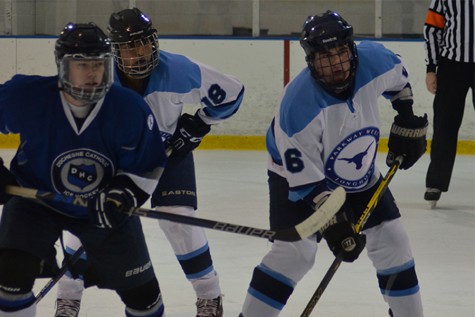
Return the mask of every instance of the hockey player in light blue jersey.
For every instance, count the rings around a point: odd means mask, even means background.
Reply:
[[[382,95],[389,99],[397,113],[389,138],[388,165],[401,154],[404,158],[401,169],[408,169],[425,153],[426,143],[427,118],[413,115],[413,99],[406,69],[400,58],[379,44],[372,42],[363,42],[356,46],[353,40],[353,28],[336,12],[328,11],[323,14],[309,17],[304,24],[300,42],[305,52],[308,66],[286,86],[278,108],[267,134],[267,148],[270,156],[268,168],[270,197],[270,227],[275,230],[295,225],[309,216],[328,196],[331,191],[338,186],[344,187],[347,193],[346,202],[328,228],[314,237],[297,242],[274,241],[272,248],[254,270],[240,317],[274,317],[279,315],[297,284],[313,266],[319,241],[323,236],[335,256],[341,254],[343,261],[354,262],[366,246],[368,255],[376,270],[380,289],[393,317],[423,317],[423,312],[415,268],[408,237],[401,223],[399,210],[389,189],[384,194],[364,227],[361,235],[355,232],[354,223],[364,210],[381,179],[381,174],[375,164],[380,133],[380,122],[377,99]]]
[[[113,58],[110,41],[102,30],[94,24],[66,24],[56,43],[55,53],[59,76],[46,77],[17,75],[0,87],[0,132],[5,133],[19,133],[21,143],[11,163],[10,172],[2,163],[0,167],[0,196],[4,205],[0,226],[0,316],[29,317],[36,315],[35,297],[32,290],[35,279],[41,274],[43,260],[47,258],[64,229],[80,238],[89,257],[88,273],[85,284],[115,290],[126,306],[124,314],[129,317],[147,316],[162,317],[164,312],[159,286],[153,270],[139,219],[125,214],[121,210],[142,205],[150,196],[155,188],[166,161],[166,157],[159,130],[153,114],[142,98],[130,90],[113,85]],[[68,196],[79,196],[88,200],[88,208],[75,208],[65,203],[52,203],[5,195],[4,188],[8,183],[57,193]],[[130,275],[131,268],[141,268]]]
[[[192,151],[210,130],[210,126],[228,119],[238,110],[243,98],[244,87],[235,77],[223,74],[208,66],[181,55],[159,50],[158,35],[149,18],[136,7],[111,14],[109,25],[109,35],[112,41],[116,67],[115,80],[117,84],[133,89],[143,96],[155,115],[164,140],[173,150],[159,184],[152,197],[152,204],[157,210],[190,216],[194,216],[197,206],[195,173]],[[160,220],[159,224],[166,235],[187,278],[191,282],[197,297],[197,317],[221,317],[223,313],[221,292],[218,275],[214,268],[206,236],[202,228]],[[63,278],[59,283],[56,317],[67,316],[77,316],[83,289],[81,280],[70,275]],[[194,115],[182,113],[185,104],[192,105],[202,105]],[[73,253],[79,246],[78,241],[72,237],[68,237],[68,249]]]

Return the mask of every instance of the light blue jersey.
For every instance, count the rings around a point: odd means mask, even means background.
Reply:
[[[387,98],[393,97],[408,84],[408,73],[399,57],[379,44],[372,42],[363,42],[357,46],[359,62],[356,72],[353,96],[346,100],[337,99],[322,89],[311,75],[310,71],[307,67],[292,81],[286,86],[276,114],[267,134],[267,148],[270,156],[269,169],[286,178],[290,187],[289,197],[293,202],[301,199],[313,191],[318,184],[325,180],[331,189],[341,185],[348,192],[358,192],[375,184],[381,174],[374,164],[380,135],[380,119],[377,100],[382,94]]]
[[[229,118],[238,110],[243,99],[244,87],[235,77],[223,74],[208,66],[184,56],[160,50],[159,66],[154,69],[150,75],[143,97],[154,113],[164,140],[166,140],[172,136],[176,128],[177,122],[182,113],[184,105],[201,105],[200,117],[206,124],[216,124]],[[121,84],[117,71],[115,77],[115,83]]]

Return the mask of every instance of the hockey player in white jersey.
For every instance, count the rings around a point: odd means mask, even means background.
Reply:
[[[152,197],[152,204],[157,210],[190,216],[194,215],[197,207],[195,174],[192,150],[198,146],[201,140],[210,130],[210,126],[228,119],[238,110],[243,97],[244,87],[236,78],[223,74],[208,66],[181,55],[159,50],[158,35],[149,18],[135,7],[111,14],[109,25],[109,35],[112,42],[116,68],[115,83],[131,88],[143,96],[154,113],[165,141],[173,150],[159,184]],[[187,278],[191,282],[197,297],[197,317],[221,317],[223,313],[221,293],[218,275],[214,269],[206,236],[202,228],[162,220],[158,222],[166,235]],[[59,281],[56,317],[65,316],[77,316],[83,287],[80,280],[69,274]],[[200,108],[194,115],[182,114],[184,104],[196,105],[201,104]],[[69,252],[74,252],[79,246],[71,236],[67,244]]]
[[[85,24],[68,23],[54,45],[58,75],[49,77],[17,75],[0,87],[0,133],[19,133],[20,145],[11,163],[10,171],[0,161],[0,203],[4,204],[0,226],[0,316],[31,317],[36,315],[35,297],[32,290],[36,278],[40,276],[44,260],[48,258],[63,230],[71,231],[80,238],[89,257],[86,284],[116,291],[126,306],[124,314],[129,317],[148,316],[160,317],[165,314],[159,287],[150,259],[139,219],[120,212],[145,203],[157,185],[159,176],[166,162],[166,156],[160,133],[152,113],[142,98],[128,89],[113,85],[113,59],[110,42],[105,33],[93,23]],[[5,185],[16,185],[48,191],[67,196],[79,196],[88,201],[88,209],[59,201],[38,201],[17,196],[11,197],[4,193]]]
[[[286,86],[267,136],[269,188],[270,192],[270,228],[275,229],[286,228],[308,217],[326,198],[336,186],[344,186],[348,197],[331,226],[314,237],[297,242],[274,241],[273,246],[254,271],[240,317],[274,317],[279,315],[297,284],[314,265],[318,243],[323,237],[335,255],[341,254],[345,262],[354,262],[366,245],[368,255],[376,270],[382,296],[390,308],[389,312],[395,317],[423,317],[423,312],[415,268],[408,237],[401,223],[399,211],[388,188],[363,228],[362,235],[355,233],[354,224],[364,210],[381,179],[381,174],[375,164],[380,133],[377,97],[382,95],[389,99],[397,113],[389,137],[388,165],[401,154],[404,158],[401,169],[409,169],[426,150],[427,118],[413,115],[413,99],[406,68],[399,57],[379,44],[372,42],[363,42],[356,46],[353,40],[353,28],[336,12],[328,11],[320,15],[310,16],[305,22],[300,42],[305,52],[308,66]]]

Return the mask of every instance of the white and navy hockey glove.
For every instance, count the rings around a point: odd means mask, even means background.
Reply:
[[[113,178],[109,185],[103,190],[93,199],[88,202],[89,217],[93,225],[99,228],[106,229],[111,229],[119,225],[128,218],[129,214],[125,213],[135,207],[139,207],[149,199],[149,195],[143,191],[128,177],[124,175],[120,175]]]
[[[403,116],[399,114],[394,119],[391,129],[388,142],[388,154],[386,159],[386,163],[390,168],[397,157],[402,155],[404,158],[403,162],[400,167],[400,169],[407,169],[414,165],[417,161],[426,151],[426,137],[428,126],[427,113],[422,117],[413,115],[411,116]]]
[[[168,141],[170,145],[173,149],[172,155],[180,156],[184,156],[198,147],[202,140],[205,135],[209,133],[211,129],[209,125],[204,122],[199,116],[198,112],[193,116],[186,113],[181,116],[178,122],[176,130],[172,137]]]

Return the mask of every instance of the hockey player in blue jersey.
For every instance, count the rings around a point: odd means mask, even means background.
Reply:
[[[35,279],[40,275],[43,261],[50,253],[63,230],[71,231],[80,238],[89,258],[85,283],[89,285],[115,290],[126,306],[124,316],[163,316],[164,310],[159,287],[150,259],[139,219],[119,212],[124,209],[142,205],[155,189],[166,160],[160,132],[152,113],[141,97],[129,90],[113,85],[113,58],[110,41],[102,30],[94,24],[69,24],[64,28],[56,42],[55,53],[59,75],[48,77],[17,75],[0,87],[0,132],[5,133],[19,133],[21,143],[11,163],[10,172],[2,163],[0,170],[0,198],[4,204],[0,227],[0,316],[25,317],[36,316],[35,298],[32,290]],[[74,195],[88,199],[88,208],[81,208],[63,203],[32,200],[4,194],[4,187],[9,184],[40,189],[69,196]]]
[[[152,204],[157,210],[190,216],[194,215],[197,207],[195,174],[192,150],[198,146],[201,140],[210,130],[210,126],[228,119],[237,111],[242,101],[244,90],[243,85],[234,77],[223,74],[208,66],[181,55],[159,50],[158,35],[149,18],[136,7],[111,14],[109,25],[109,35],[112,42],[116,68],[115,82],[134,90],[144,97],[157,119],[164,140],[173,150],[159,184],[152,197]],[[158,222],[166,235],[187,278],[191,282],[197,297],[197,317],[221,317],[223,313],[221,293],[218,275],[214,269],[208,244],[203,228],[195,227],[162,220]],[[56,317],[65,316],[77,316],[83,289],[81,280],[66,276],[59,282]],[[201,104],[200,109],[193,115],[182,113],[184,104],[194,105]],[[66,240],[71,253],[79,247],[78,240],[71,236]]]
[[[382,95],[389,99],[397,113],[389,137],[388,165],[401,154],[404,158],[401,169],[409,169],[426,150],[427,118],[413,115],[413,98],[407,72],[400,58],[379,44],[372,42],[363,42],[356,46],[353,40],[353,28],[337,12],[329,11],[323,14],[309,17],[304,24],[300,42],[305,52],[308,66],[286,86],[277,111],[267,134],[267,147],[270,158],[268,167],[270,198],[270,228],[275,229],[286,228],[303,220],[325,201],[331,191],[338,186],[344,187],[347,193],[346,202],[330,226],[314,237],[293,243],[276,241],[254,271],[242,309],[241,317],[274,317],[279,315],[297,284],[313,266],[319,241],[323,237],[335,256],[341,253],[345,262],[354,262],[366,245],[368,255],[376,270],[380,289],[384,299],[389,305],[393,317],[423,317],[423,312],[415,268],[408,237],[401,223],[399,210],[389,189],[384,194],[363,229],[363,235],[356,234],[353,223],[362,213],[381,180],[381,174],[375,164],[380,133],[377,97]]]

